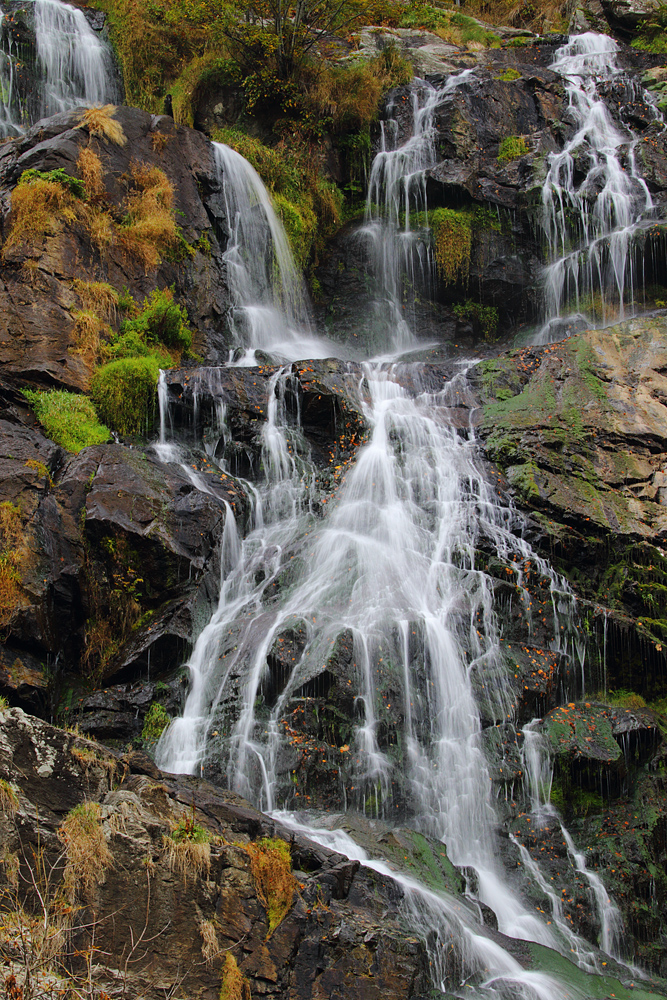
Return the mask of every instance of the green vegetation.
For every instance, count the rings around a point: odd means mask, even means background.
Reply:
[[[100,423],[91,400],[86,396],[59,390],[45,391],[24,390],[24,394],[34,411],[47,436],[55,442],[71,452],[78,453],[82,448],[108,441],[110,436],[108,428]]]
[[[667,53],[667,4],[661,4],[654,10],[646,20],[642,22],[635,37],[631,43],[633,47],[656,54]]]
[[[14,816],[19,807],[19,801],[17,793],[10,783],[4,779],[0,779],[0,813],[10,818]]]
[[[9,703],[6,697],[2,695],[0,695],[0,711],[4,711],[8,709],[9,707]]]
[[[508,136],[501,141],[497,158],[499,163],[507,163],[512,161],[525,155],[529,152],[529,148],[525,138],[522,136]]]
[[[438,208],[430,216],[430,221],[434,245],[437,270],[444,284],[467,283],[472,243],[472,213],[445,208]]]
[[[176,843],[181,843],[188,842],[196,844],[208,844],[211,838],[208,832],[199,824],[194,820],[194,806],[192,816],[185,816],[180,820],[170,834],[171,839]]]
[[[521,78],[521,73],[514,68],[509,67],[494,78],[504,82],[511,82]]]
[[[21,569],[28,552],[22,524],[20,508],[7,500],[0,504],[0,631],[8,627],[21,604],[22,595],[21,586]]]
[[[471,320],[476,333],[481,335],[487,343],[495,340],[499,317],[497,308],[493,306],[485,306],[471,300],[467,300],[463,303],[459,303],[454,306],[454,312],[458,320]]]
[[[147,433],[155,414],[156,396],[156,388],[159,374],[159,365],[155,357],[130,357],[110,362],[98,369],[93,377],[91,385],[91,397],[101,418],[122,435],[136,435]]]
[[[149,742],[157,741],[171,720],[163,705],[158,702],[153,702],[149,708],[144,719],[144,723],[141,735],[142,739]]]
[[[243,975],[239,969],[236,960],[231,952],[227,952],[225,956],[222,972],[221,985],[219,996],[219,1000],[251,1000],[251,990],[248,980]]]
[[[62,168],[59,168],[46,172],[41,171],[34,169],[30,169],[23,172],[19,180],[19,185],[24,184],[33,184],[36,182],[41,181],[60,184],[76,197],[81,198],[85,196],[85,187],[83,181],[69,174]]]

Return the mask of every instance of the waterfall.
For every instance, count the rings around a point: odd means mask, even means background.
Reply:
[[[232,336],[243,353],[241,364],[256,364],[254,350],[270,351],[272,355],[288,360],[328,357],[335,353],[334,346],[316,338],[312,331],[305,285],[292,253],[286,233],[273,207],[268,193],[260,177],[244,157],[223,143],[212,143],[224,198],[229,234],[224,256],[231,299],[230,324]]]
[[[472,904],[428,889],[363,852],[348,835],[297,819],[290,721],[318,682],[324,684],[339,640],[349,639],[350,734],[343,746],[331,748],[350,765],[339,775],[340,805],[389,822],[399,819],[445,844],[450,861],[469,872],[476,897],[496,913],[500,933],[559,951],[587,972],[599,971],[598,952],[568,926],[541,867],[518,842],[516,856],[528,858],[520,871],[551,905],[553,920],[544,919],[503,871],[498,855],[498,819],[483,743],[484,726],[512,726],[515,718],[514,660],[508,652],[494,603],[497,582],[483,565],[482,551],[514,571],[515,592],[530,626],[529,572],[537,572],[551,598],[554,651],[577,663],[573,628],[574,598],[568,586],[525,541],[522,518],[486,478],[472,422],[456,427],[451,414],[474,406],[466,374],[473,362],[462,362],[437,390],[420,378],[421,367],[377,359],[347,368],[346,393],[356,394],[369,434],[322,515],[316,469],[300,426],[297,384],[287,361],[331,353],[331,346],[312,339],[304,288],[268,193],[250,165],[229,147],[214,146],[228,227],[226,254],[232,302],[230,321],[239,350],[235,363],[252,364],[259,349],[282,362],[268,382],[267,417],[261,432],[261,467],[248,490],[253,500],[250,523],[243,539],[228,511],[222,541],[219,600],[188,661],[190,684],[183,714],[162,732],[155,757],[166,771],[224,776],[230,787],[285,824],[395,880],[402,889],[404,922],[427,943],[434,986],[474,998],[566,999],[574,990],[556,978],[524,970],[502,946],[481,931]],[[400,147],[388,125],[372,170],[363,236],[371,245],[380,292],[373,317],[385,331],[384,349],[399,353],[415,345],[404,287],[419,277],[421,247],[411,214],[427,215],[425,172],[434,161],[433,115],[440,101],[468,76],[454,75],[440,91],[420,82],[414,93],[412,136]],[[533,729],[526,727],[524,768],[530,772],[534,808],[549,815],[547,788],[552,778]],[[615,948],[613,905],[571,844],[571,863],[589,882],[600,911],[603,945]],[[160,454],[168,461],[182,460],[171,427],[166,379],[160,378]],[[217,441],[230,439],[223,389],[218,390],[208,453],[214,462]],[[300,635],[289,659],[276,666],[275,649],[289,630]],[[464,983],[450,982],[450,952],[464,969]],[[613,185],[605,225],[617,226]],[[596,147],[599,161],[610,162],[611,154]]]
[[[619,45],[609,36],[589,33],[576,36],[558,50],[550,68],[563,79],[575,132],[560,152],[550,154],[542,192],[543,226],[548,245],[549,261],[544,274],[545,320],[534,342],[545,343],[561,338],[565,319],[582,319],[588,325],[593,319],[603,323],[624,318],[626,307],[633,308],[635,293],[631,240],[643,222],[650,217],[653,206],[647,186],[637,171],[634,152],[638,140],[628,128],[623,134],[614,123],[601,93],[604,86],[618,80],[621,73],[616,60]],[[577,183],[577,175],[584,170],[586,175]]]
[[[35,51],[30,53],[20,52],[13,38],[10,18],[0,13],[0,136],[18,135],[35,120],[75,108],[103,104],[116,98],[113,64],[109,48],[89,24],[82,10],[57,0],[33,0],[29,7],[33,13],[35,37]],[[34,77],[26,77],[26,66],[34,60]]]

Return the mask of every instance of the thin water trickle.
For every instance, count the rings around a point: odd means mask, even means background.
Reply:
[[[550,154],[542,194],[544,227],[550,260],[544,272],[544,322],[533,342],[546,343],[563,337],[563,321],[581,319],[585,326],[624,318],[627,308],[631,310],[636,296],[631,242],[641,224],[650,217],[653,207],[650,193],[636,166],[634,149],[638,139],[627,126],[622,132],[614,122],[602,94],[602,88],[616,82],[622,73],[617,63],[618,43],[607,35],[588,33],[576,36],[558,50],[550,69],[563,79],[575,132],[560,152]]]
[[[374,316],[373,320],[382,349],[379,353],[408,351],[419,345],[414,333],[414,297],[416,289],[429,286],[433,264],[428,242],[420,235],[428,226],[428,209],[426,193],[426,170],[436,164],[434,113],[447,95],[452,93],[472,75],[473,69],[450,75],[440,89],[423,80],[414,81],[412,92],[412,134],[402,145],[396,147],[397,123],[391,119],[382,124],[381,147],[373,161],[368,189],[365,222],[361,234],[367,241],[370,250],[371,266],[378,288],[373,304]]]

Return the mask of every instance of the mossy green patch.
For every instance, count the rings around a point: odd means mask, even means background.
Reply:
[[[159,364],[153,356],[124,358],[104,365],[94,374],[91,386],[91,396],[102,419],[115,430],[124,435],[138,435],[147,433],[155,416]]]
[[[526,139],[522,136],[507,136],[500,142],[498,157],[498,162],[502,164],[510,162],[525,155],[530,151]]]
[[[86,396],[59,390],[47,391],[35,391],[25,390],[24,394],[34,411],[47,436],[56,443],[77,454],[84,447],[103,443],[109,440],[110,434],[108,427],[101,423],[90,399]]]

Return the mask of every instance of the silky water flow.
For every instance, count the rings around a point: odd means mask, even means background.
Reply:
[[[89,24],[82,10],[57,0],[33,0],[26,6],[32,12],[35,36],[35,52],[27,52],[14,41],[11,21],[0,11],[0,136],[18,136],[37,119],[79,107],[101,105],[117,99],[117,90],[111,53],[107,44]],[[37,90],[35,94],[23,93],[19,78],[32,61],[32,88]]]
[[[210,758],[226,773],[229,785],[283,824],[394,879],[403,888],[403,917],[427,944],[435,986],[464,996],[552,1000],[577,996],[577,990],[554,976],[524,970],[509,952],[483,932],[474,903],[432,890],[367,855],[344,830],[328,829],[325,818],[290,811],[296,804],[283,756],[287,738],[280,721],[291,703],[317,675],[340,634],[352,635],[354,666],[351,673],[357,716],[350,752],[352,765],[349,789],[341,782],[340,807],[388,819],[397,803],[414,828],[445,843],[451,862],[475,873],[475,896],[496,913],[500,933],[558,950],[586,972],[600,972],[600,952],[571,931],[537,861],[529,857],[523,872],[550,900],[553,918],[548,922],[523,901],[520,887],[505,875],[495,849],[498,821],[482,740],[481,697],[486,720],[512,724],[514,706],[503,656],[492,579],[478,563],[483,550],[512,565],[525,616],[530,621],[530,598],[522,583],[528,565],[549,583],[555,650],[583,668],[583,653],[576,639],[574,598],[567,586],[522,538],[522,519],[485,478],[471,422],[457,427],[451,415],[473,407],[465,362],[437,389],[419,383],[419,365],[410,366],[410,392],[401,383],[402,364],[379,360],[348,368],[348,392],[356,393],[370,433],[323,517],[318,511],[315,469],[299,425],[298,394],[288,364],[276,371],[269,388],[267,419],[262,430],[262,476],[247,488],[252,504],[249,530],[242,539],[229,510],[221,543],[221,585],[217,608],[199,636],[189,661],[190,685],[183,714],[162,733],[155,757],[164,770],[197,774]],[[259,178],[237,153],[215,145],[230,227],[227,252],[234,309],[231,322],[245,364],[259,348],[290,361],[312,343],[305,295],[287,241]],[[373,245],[378,290],[376,307],[390,334],[384,347],[394,355],[415,345],[401,302],[402,275],[414,265],[416,242],[409,223],[413,208],[427,213],[424,172],[433,161],[433,113],[442,99],[471,75],[466,70],[439,91],[420,81],[415,85],[412,134],[401,147],[386,139],[397,131],[385,122],[385,140],[373,165],[365,236]],[[618,948],[618,911],[562,827],[573,865],[587,877],[599,908],[602,946],[612,953]],[[264,697],[270,650],[283,630],[296,626],[303,630],[305,644],[268,702]],[[549,782],[549,765],[530,726],[524,730],[525,771],[537,788]],[[400,707],[400,740],[381,739],[388,708],[380,679],[388,668]],[[160,382],[161,436],[157,448],[165,461],[183,460],[170,436],[168,391],[164,376]],[[229,438],[223,393],[209,437]],[[533,791],[535,813],[552,809],[546,796]],[[462,981],[451,982],[451,954],[456,954]]]

